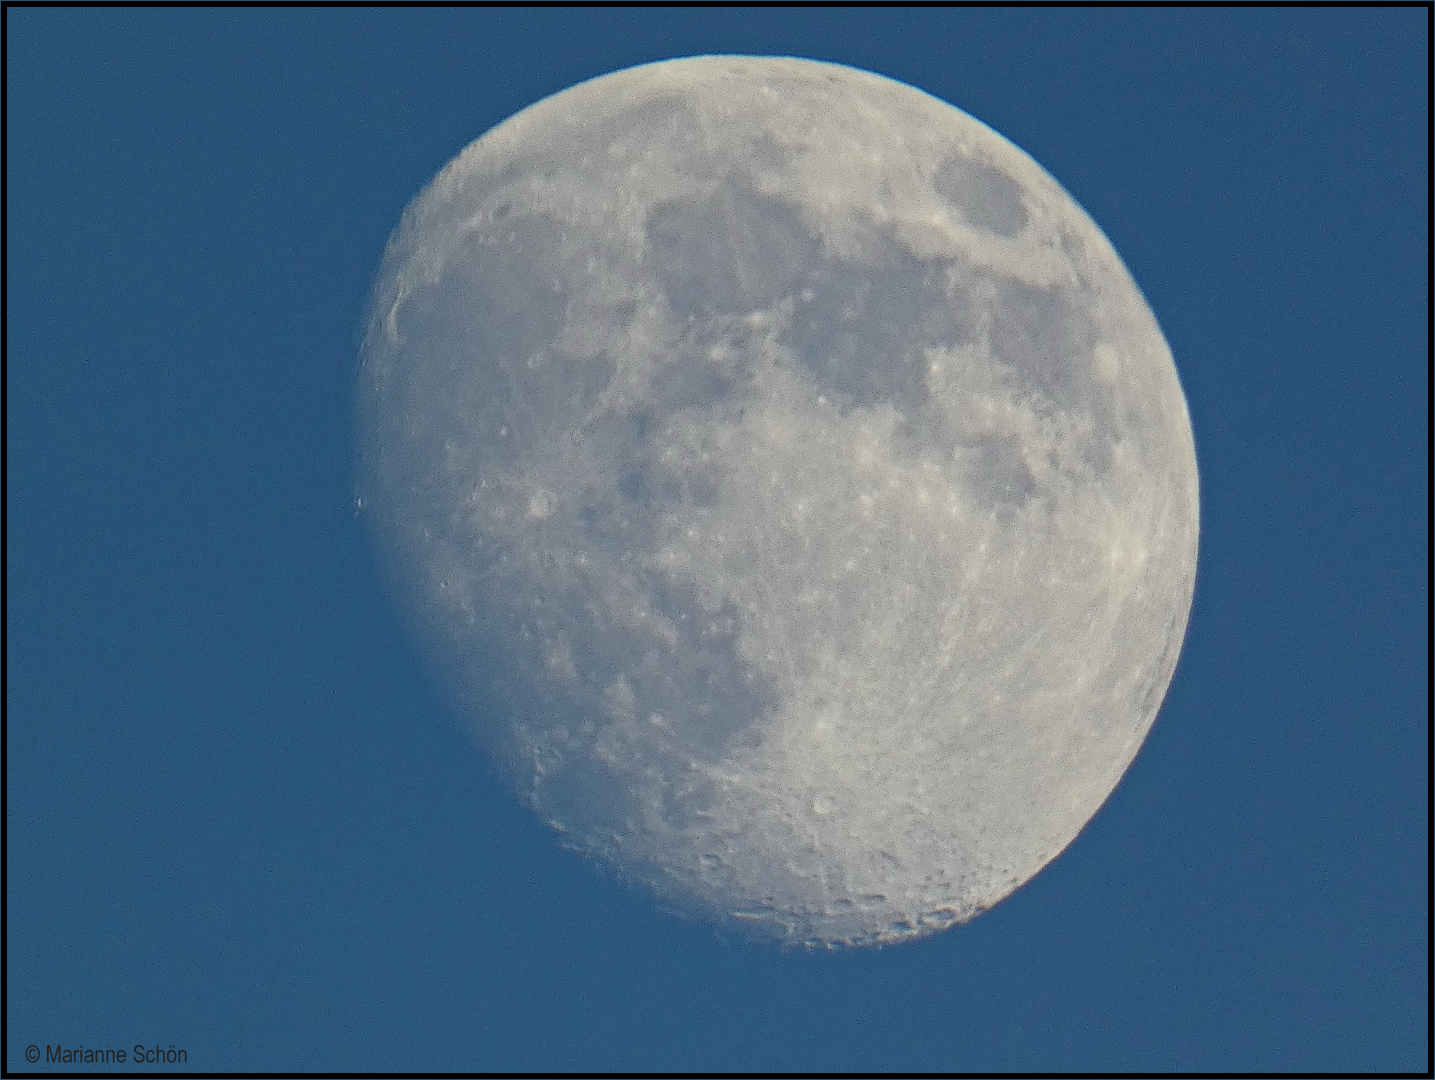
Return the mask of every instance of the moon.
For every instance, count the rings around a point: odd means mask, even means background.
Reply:
[[[573,847],[651,889],[667,908],[788,944],[827,947],[896,943],[970,920],[1024,884],[1073,840],[1120,781],[1152,725],[1174,670],[1192,601],[1198,539],[1198,474],[1188,411],[1169,348],[1141,293],[1100,228],[1034,159],[973,117],[908,85],[850,67],[787,57],[705,56],[644,65],[593,79],[534,104],[470,144],[409,206],[389,243],[374,288],[361,352],[358,497],[422,641],[474,732],[519,796]]]

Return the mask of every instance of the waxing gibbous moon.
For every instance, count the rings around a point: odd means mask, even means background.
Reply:
[[[412,203],[390,242],[373,292],[359,385],[360,496],[418,628],[472,727],[524,800],[573,846],[652,888],[666,905],[797,945],[879,944],[921,935],[973,918],[1028,880],[1071,842],[1119,782],[1154,720],[1175,666],[1190,611],[1198,540],[1198,476],[1188,412],[1169,349],[1148,306],[1104,234],[1054,179],[1021,150],[964,112],[900,82],[844,66],[789,58],[712,56],[652,63],[592,80],[536,103],[469,145]]]

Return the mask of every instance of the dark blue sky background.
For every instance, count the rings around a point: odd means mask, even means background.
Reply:
[[[1428,1069],[1428,12],[1380,10],[7,10],[6,1069],[23,1069],[26,1044],[177,1044],[195,1069],[911,1069]],[[913,83],[985,120],[1045,165],[1109,233],[1164,326],[1191,406],[1202,479],[1202,550],[1191,631],[1162,715],[1124,782],[1083,834],[1034,881],[970,926],[882,952],[780,954],[682,922],[558,848],[553,835],[500,791],[439,698],[385,593],[351,503],[351,405],[358,325],[384,243],[407,201],[464,145],[524,106],[586,78],[645,61],[712,52],[791,54],[847,63]]]

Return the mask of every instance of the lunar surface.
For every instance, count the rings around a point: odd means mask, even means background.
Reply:
[[[1198,536],[1197,468],[1186,402],[1159,326],[1107,238],[1058,183],[1021,150],[964,112],[906,85],[851,68],[796,59],[712,56],[650,64],[595,79],[536,103],[472,143],[413,201],[390,242],[376,283],[361,357],[359,496],[417,626],[471,726],[523,799],[575,847],[649,887],[671,908],[797,945],[882,944],[970,920],[1021,886],[1070,843],[1119,782],[1153,722],[1173,672],[1191,605]]]

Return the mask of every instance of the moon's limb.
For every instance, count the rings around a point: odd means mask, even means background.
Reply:
[[[451,678],[527,802],[570,839],[676,903],[799,943],[889,942],[966,920],[1019,887],[1068,844],[1114,788],[1150,727],[1173,671],[1192,597],[1198,526],[1196,465],[1187,409],[1166,342],[1137,288],[1099,228],[1032,159],[975,119],[910,87],[854,69],[788,58],[709,57],[647,65],[594,80],[538,103],[473,143],[415,200],[391,242],[376,286],[363,354],[361,491]]]

